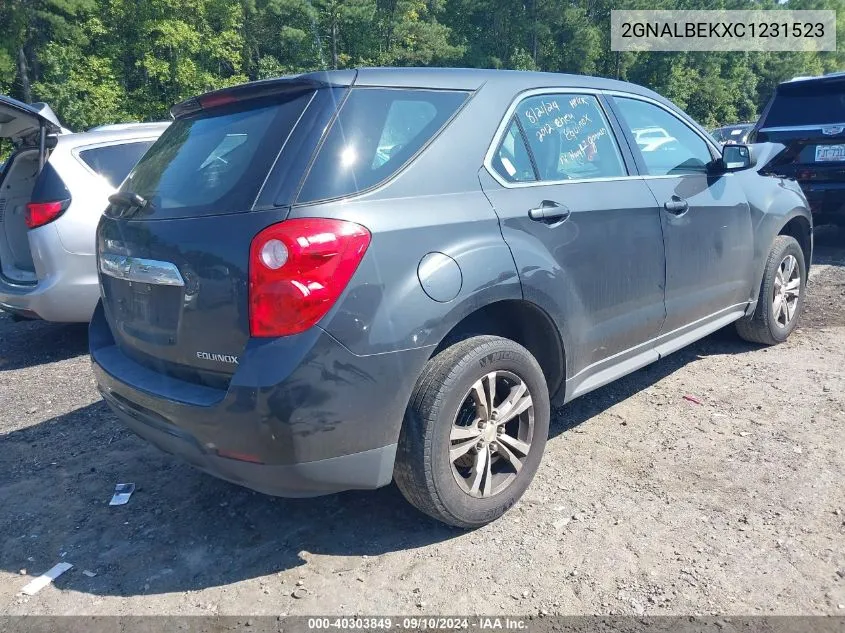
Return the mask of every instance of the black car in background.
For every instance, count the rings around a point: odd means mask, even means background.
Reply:
[[[836,73],[817,77],[796,79],[782,83],[777,88],[750,137],[751,142],[775,142],[784,144],[786,148],[772,159],[766,168],[768,172],[795,179],[801,184],[812,210],[815,225],[824,224],[845,225],[845,73]]]
[[[723,145],[730,144],[743,144],[747,142],[750,133],[754,127],[754,123],[735,123],[737,124],[727,125],[715,129],[710,133],[716,141]]]

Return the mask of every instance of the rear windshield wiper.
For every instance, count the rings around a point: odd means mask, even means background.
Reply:
[[[109,196],[108,201],[112,204],[116,205],[133,207],[144,208],[148,205],[148,201],[137,193],[125,191],[119,191]]]

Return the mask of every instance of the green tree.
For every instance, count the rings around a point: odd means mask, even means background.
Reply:
[[[27,102],[33,101],[32,82],[40,80],[41,72],[37,51],[51,42],[63,42],[70,46],[84,44],[84,38],[79,23],[81,17],[96,7],[96,0],[4,0],[0,6],[0,30],[2,34],[0,64],[8,68],[11,62],[16,68],[15,80],[12,86],[13,93]]]
[[[40,55],[43,68],[43,79],[34,85],[34,90],[41,100],[48,102],[61,117],[63,123],[73,129],[84,129],[100,124],[132,119],[133,115],[125,110],[126,94],[115,73],[110,60],[95,56],[82,54],[80,50],[54,43],[47,44]]]
[[[681,0],[0,0],[0,90],[27,101],[48,99],[65,122],[78,129],[109,121],[162,119],[172,104],[198,93],[244,81],[321,69],[377,65],[453,65],[592,74],[621,78],[645,85],[676,101],[705,125],[755,118],[779,82],[800,75],[813,75],[845,68],[845,51],[814,53],[619,53],[610,50],[610,16],[613,9],[713,9],[717,8],[830,9],[838,11],[837,34],[845,42],[845,0]]]

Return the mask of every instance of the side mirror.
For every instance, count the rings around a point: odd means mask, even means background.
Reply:
[[[729,144],[723,146],[722,150],[721,167],[726,172],[738,171],[754,167],[756,163],[756,158],[750,146],[737,144]]]

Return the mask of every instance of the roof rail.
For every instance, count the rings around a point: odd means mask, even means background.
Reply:
[[[159,128],[167,125],[171,122],[165,121],[159,122],[129,122],[109,124],[105,124],[91,128],[87,132],[106,131],[117,131],[148,128]]]

